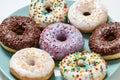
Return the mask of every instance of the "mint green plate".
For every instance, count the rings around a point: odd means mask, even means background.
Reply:
[[[12,55],[14,55],[9,52],[5,50],[1,47],[1,44],[0,46],[0,68],[1,72],[5,75],[6,79],[12,80],[16,80],[16,78],[10,73],[9,68],[9,61],[11,57]],[[107,75],[105,79],[105,80],[109,80],[109,79],[117,70],[120,66],[120,59],[116,59],[118,60],[108,61],[107,60],[108,67],[107,71]],[[18,10],[19,11],[14,12],[11,16],[28,16],[29,12],[28,10],[28,6],[27,6],[23,8]],[[63,80],[60,74],[58,66],[58,62],[56,60],[56,67],[54,73],[50,79],[51,80]],[[88,45],[88,41],[90,34],[83,34],[85,42],[84,50],[85,49],[87,50],[90,51]],[[68,6],[69,6],[74,2],[68,2]],[[109,17],[109,21],[111,21],[111,20]]]

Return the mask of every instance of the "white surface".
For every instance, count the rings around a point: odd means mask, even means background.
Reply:
[[[12,13],[20,8],[24,7],[24,6],[29,4],[31,0],[0,0],[0,23],[1,23],[3,19],[7,17]],[[119,10],[120,6],[120,0],[102,0],[103,4],[104,3],[108,10],[109,16],[113,18],[111,19],[114,19],[114,21],[119,21],[120,23],[120,8]]]
[[[120,22],[120,0],[102,0],[102,1],[105,5],[107,7],[109,16],[115,21]]]
[[[0,24],[2,21],[3,20],[15,11],[29,4],[30,2],[30,0],[0,0]]]
[[[17,10],[29,4],[30,2],[30,0],[0,0],[0,24],[2,21],[3,20],[11,14]],[[103,4],[104,3],[108,10],[109,16],[115,21],[116,21],[120,22],[120,8],[119,10],[120,6],[120,0],[102,0]],[[114,77],[115,77],[114,80],[120,80],[120,76],[117,74],[120,74],[120,68],[115,75],[113,75],[111,79]],[[1,77],[1,73],[0,76]],[[0,79],[1,80],[1,78]]]

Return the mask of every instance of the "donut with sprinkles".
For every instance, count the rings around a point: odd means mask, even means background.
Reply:
[[[71,25],[63,23],[54,23],[56,24],[52,24],[48,26],[44,29],[40,35],[39,44],[40,48],[46,51],[52,56],[54,60],[61,60],[67,55],[70,53],[71,53],[83,50],[84,46],[84,41],[83,37],[81,33],[78,29]]]
[[[9,63],[9,67],[11,74],[13,74],[17,79],[18,80],[48,80],[52,75],[54,71],[55,65],[55,64],[52,58],[46,51],[36,48],[26,48],[22,49],[16,52],[11,58]]]
[[[67,8],[65,0],[31,0],[31,3],[29,9],[29,16],[35,20],[36,22],[36,23],[40,25],[40,28],[44,28],[50,24],[60,22],[66,22],[67,18],[68,9]]]
[[[88,53],[88,51],[85,51],[81,52],[76,52],[65,57],[59,64],[59,68],[62,75],[64,79],[65,80],[97,80],[95,79],[99,80],[103,80],[106,74],[106,63],[104,59],[99,56],[101,55],[94,53]]]

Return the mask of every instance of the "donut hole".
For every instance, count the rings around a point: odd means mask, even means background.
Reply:
[[[57,36],[57,40],[62,41],[60,42],[65,41],[66,41],[67,38],[66,37],[64,34],[61,34]]]
[[[23,34],[25,30],[24,28],[20,28],[16,30],[18,31],[14,32],[18,35],[23,35]]]
[[[78,59],[80,60],[76,60],[76,64],[81,67],[84,67],[85,65],[84,66],[85,62],[83,59]]]
[[[105,36],[105,38],[107,41],[111,41],[115,40],[116,37],[115,37],[114,33],[109,33],[109,34]]]
[[[27,59],[27,64],[31,66],[34,66],[35,65],[35,61],[32,59],[28,60]]]
[[[26,29],[21,26],[23,25],[18,25],[18,28],[14,29],[16,30],[11,30],[14,32],[18,35],[23,35],[23,34],[25,30]]]
[[[52,12],[52,9],[50,7],[46,7],[46,9],[45,9],[47,12],[48,13]]]
[[[88,16],[92,14],[89,12],[84,12],[83,14],[84,16]]]

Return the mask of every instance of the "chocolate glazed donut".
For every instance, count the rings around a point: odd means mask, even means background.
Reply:
[[[13,16],[15,17],[10,17],[6,19],[1,23],[0,28],[0,42],[3,44],[0,44],[4,46],[3,47],[7,49],[8,48],[13,50],[11,50],[11,52],[15,52],[15,50],[19,50],[23,48],[30,47],[35,47],[37,45],[39,38],[40,30],[38,29],[38,25],[36,25],[35,20],[34,22],[31,18],[27,17],[17,16]],[[7,45],[7,48],[6,47]]]
[[[89,46],[91,51],[96,52],[103,56],[104,58],[108,60],[113,59],[120,58],[120,23],[116,22],[110,22],[110,23],[102,25],[96,28],[95,30],[90,37],[89,42]]]

